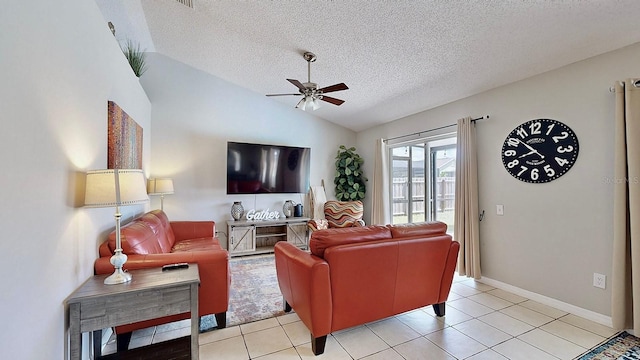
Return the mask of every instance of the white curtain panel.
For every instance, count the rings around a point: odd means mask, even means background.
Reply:
[[[388,163],[387,148],[384,140],[380,138],[376,140],[373,186],[372,201],[372,216],[371,223],[374,225],[385,225],[390,223],[390,205],[389,201],[388,170]]]
[[[627,79],[624,83],[616,82],[615,87],[616,104],[615,109],[615,140],[614,191],[614,215],[612,289],[612,318],[614,329],[640,329],[640,89],[634,85],[636,79]]]
[[[480,257],[479,231],[478,194],[477,167],[477,150],[475,124],[470,116],[457,121],[456,183],[454,227],[454,239],[460,243],[460,252],[458,258],[458,274],[477,279],[481,278]]]

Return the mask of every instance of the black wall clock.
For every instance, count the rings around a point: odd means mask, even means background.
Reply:
[[[573,131],[566,125],[558,121],[550,119],[533,119],[522,124],[509,133],[502,146],[502,161],[505,168],[512,176],[521,181],[532,183],[543,183],[552,181],[565,174],[574,164],[577,158],[579,149],[578,139]]]

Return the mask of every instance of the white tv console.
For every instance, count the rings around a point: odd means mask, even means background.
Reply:
[[[249,255],[267,253],[273,252],[275,244],[279,241],[286,241],[294,245],[304,249],[308,248],[308,229],[307,224],[310,218],[300,217],[292,217],[273,220],[259,220],[255,221],[239,220],[238,221],[232,220],[227,221],[228,231],[228,239],[227,246],[230,256]]]

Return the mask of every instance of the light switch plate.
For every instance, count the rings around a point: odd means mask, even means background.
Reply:
[[[603,289],[607,288],[606,287],[606,276],[602,274],[596,273],[594,273],[593,276],[593,286],[596,287]]]
[[[496,205],[496,214],[500,216],[503,216],[504,214],[504,206],[502,205]]]

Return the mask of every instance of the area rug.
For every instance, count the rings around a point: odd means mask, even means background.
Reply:
[[[231,275],[231,283],[229,299],[229,309],[227,313],[227,327],[248,323],[284,314],[282,295],[278,286],[274,254],[267,255],[257,255],[231,258],[229,263]],[[215,317],[211,315],[201,317],[200,332],[210,331],[216,327]]]
[[[579,360],[599,360],[603,359],[636,360],[640,359],[640,338],[634,336],[626,332],[621,332],[612,338],[597,346],[585,354],[577,358]]]

